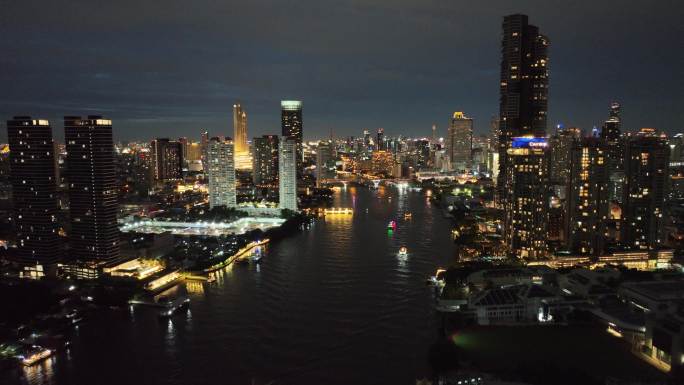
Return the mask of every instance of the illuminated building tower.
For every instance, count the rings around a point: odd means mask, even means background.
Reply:
[[[280,141],[279,154],[279,208],[286,209],[297,211],[297,152],[298,144],[297,139],[285,137]]]
[[[333,143],[330,141],[320,141],[316,153],[316,184],[319,188],[325,179],[335,178],[335,161],[333,153]]]
[[[377,135],[377,144],[376,146],[378,150],[386,150],[384,135],[384,129],[382,128],[378,128]]]
[[[53,265],[61,256],[61,243],[58,233],[57,215],[58,211],[58,201],[56,191],[55,156],[53,142],[52,131],[48,121],[24,116],[17,116],[7,122],[9,147],[10,179],[13,197],[13,217],[15,224],[18,260],[24,264],[36,266],[36,268],[31,275],[36,278],[43,275],[45,265]],[[40,269],[36,265],[41,265]]]
[[[177,141],[171,141],[167,138],[159,138],[152,141],[151,145],[154,161],[154,170],[155,180],[161,181],[181,179],[182,177],[183,157],[183,145]]]
[[[574,143],[580,139],[581,133],[580,129],[572,127],[567,129],[559,126],[555,134],[550,137],[549,144],[550,149],[549,172],[549,179],[551,184],[563,186],[564,187],[568,185],[570,178],[570,164],[571,151]]]
[[[236,208],[236,177],[234,159],[234,144],[232,140],[222,140],[218,138],[211,138],[208,144],[207,157],[207,169],[209,201],[211,208],[221,206],[229,208]]]
[[[253,141],[254,154],[253,169],[253,180],[255,185],[261,187],[276,187],[278,183],[279,161],[279,139],[277,135],[265,135],[261,137],[255,137]]]
[[[233,121],[234,135],[235,155],[243,155],[248,154],[249,150],[247,142],[247,115],[240,103],[233,104]]]
[[[624,183],[624,148],[625,144],[621,132],[621,121],[620,112],[621,108],[619,103],[613,102],[610,107],[609,118],[605,121],[601,131],[601,136],[605,141],[608,147],[608,156],[609,178],[610,182],[609,186],[610,200],[620,203],[622,200],[622,187]]]
[[[81,117],[68,116],[64,118],[69,194],[71,229],[69,234],[70,256],[81,261],[111,262],[119,257],[119,230],[117,221],[118,205],[118,195],[111,120],[96,116]]]
[[[638,134],[629,137],[625,150],[624,167],[625,177],[623,194],[621,240],[627,246],[638,249],[654,249],[662,245],[663,239],[663,230],[665,219],[665,204],[668,186],[668,170],[669,148],[666,137],[657,134],[654,129],[642,128]]]
[[[517,14],[504,17],[503,24],[500,87],[500,111],[499,122],[500,136],[498,141],[499,151],[499,174],[497,180],[497,191],[499,201],[505,205],[507,186],[510,182],[507,173],[511,169],[509,165],[508,150],[511,145],[513,137],[527,136],[544,137],[546,133],[547,115],[548,71],[548,58],[547,53],[548,39],[539,33],[539,29],[535,26],[528,24],[528,16]]]
[[[579,140],[573,140],[571,146],[569,166],[570,173],[567,188],[567,221],[568,247],[573,253],[587,255],[600,256],[604,251],[606,237],[609,205],[608,194],[608,158],[607,145],[602,138],[586,137]]]
[[[472,147],[473,125],[473,120],[465,116],[463,112],[454,112],[449,126],[447,138],[447,149],[451,164],[454,170],[459,171],[469,170],[472,165]]]
[[[296,143],[296,164],[297,176],[300,177],[303,173],[303,132],[302,109],[302,101],[281,101],[281,121],[282,135],[283,139],[288,138],[294,139]]]
[[[507,179],[505,195],[510,198],[505,201],[504,209],[505,213],[504,236],[511,254],[519,258],[536,258],[543,257],[547,250],[547,228],[548,222],[547,211],[549,203],[547,187],[547,180],[548,176],[546,159],[547,139],[540,137],[517,137],[512,139],[510,147],[507,151],[508,161]]]

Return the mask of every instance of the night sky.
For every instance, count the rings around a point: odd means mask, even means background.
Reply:
[[[588,129],[603,122],[612,99],[622,102],[626,129],[650,126],[673,133],[684,130],[684,3],[680,1],[429,1],[425,0],[343,1],[311,0],[289,1],[246,0],[240,1],[0,0],[0,99],[1,139],[6,137],[5,120],[16,114],[50,118],[58,138],[63,135],[62,115],[102,114],[113,119],[116,139],[148,139],[155,136],[186,136],[198,139],[200,129],[207,129],[213,134],[232,134],[232,103],[239,98],[248,112],[250,137],[267,133],[280,133],[279,99],[301,99],[304,103],[304,135],[309,139],[326,136],[332,128],[336,136],[359,135],[364,128],[384,127],[387,135],[428,135],[432,123],[438,124],[440,135],[444,135],[451,112],[461,110],[475,119],[476,131],[487,132],[491,116],[498,113],[498,94],[501,22],[504,14],[524,13],[551,39],[550,68],[549,132],[559,122]]]

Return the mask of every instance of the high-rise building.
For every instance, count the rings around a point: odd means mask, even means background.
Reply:
[[[326,179],[335,178],[335,161],[333,151],[333,143],[330,141],[320,141],[316,153],[316,185],[320,187],[321,183]]]
[[[284,136],[280,142],[279,153],[279,208],[286,209],[297,211],[297,155],[298,141],[294,138]]]
[[[638,249],[656,249],[664,243],[665,204],[668,186],[668,171],[669,149],[665,135],[658,135],[654,129],[642,128],[638,134],[629,137],[625,149],[624,168],[625,178],[623,192],[621,240],[626,246]]]
[[[71,227],[69,234],[69,256],[80,261],[97,262],[109,262],[119,258],[119,230],[117,221],[118,205],[118,195],[111,120],[98,116],[90,116],[86,118],[68,116],[64,118],[67,164]]]
[[[381,176],[390,177],[395,174],[396,168],[397,163],[392,153],[387,151],[373,151],[371,159],[371,171],[375,174]]]
[[[211,208],[221,206],[229,208],[235,208],[237,203],[236,196],[236,176],[234,158],[234,143],[230,140],[222,140],[218,138],[213,138],[208,142],[207,159],[208,168],[207,172],[208,182],[209,202]]]
[[[450,122],[447,138],[447,150],[449,154],[451,164],[454,170],[461,171],[469,170],[472,165],[472,154],[473,120],[465,116],[463,112],[454,112]]]
[[[256,186],[265,187],[276,187],[278,183],[279,161],[279,137],[276,135],[264,135],[261,137],[255,137],[253,141],[254,156],[253,169],[253,181]]]
[[[508,152],[512,142],[512,138],[526,136],[542,137],[546,136],[547,114],[548,77],[548,58],[547,54],[548,38],[539,33],[538,27],[528,24],[528,16],[519,14],[504,17],[503,24],[500,86],[499,149],[499,174],[497,178],[497,187],[498,199],[502,202],[508,198],[505,196],[506,186],[510,182],[507,174],[509,169]]]
[[[581,130],[573,127],[567,128],[559,126],[555,134],[550,137],[549,144],[550,149],[549,170],[549,181],[553,184],[562,186],[566,186],[570,179],[570,162],[571,152],[574,143],[580,139],[581,135]]]
[[[377,135],[376,139],[377,139],[376,149],[379,150],[385,150],[387,149],[385,144],[384,133],[384,129],[382,128],[378,128]]]
[[[547,251],[547,236],[548,216],[547,212],[549,204],[548,187],[547,156],[546,152],[548,145],[546,138],[540,137],[517,137],[512,139],[510,147],[507,151],[508,164],[506,189],[505,193],[507,198],[504,202],[505,219],[504,226],[504,236],[509,249],[512,255],[519,258],[536,258],[543,257]]]
[[[159,138],[152,141],[151,145],[153,156],[155,160],[154,165],[154,171],[155,179],[161,181],[181,179],[184,160],[183,159],[183,144],[177,141],[171,141],[167,138]]]
[[[207,131],[202,131],[201,134],[200,145],[201,155],[202,167],[205,172],[206,172],[207,168],[206,161],[207,152],[209,139],[209,135]]]
[[[598,256],[604,252],[609,208],[608,189],[608,155],[606,143],[602,138],[586,137],[579,140],[572,140],[569,163],[569,176],[567,185],[567,221],[568,247],[573,253]]]
[[[618,203],[622,202],[622,188],[625,176],[624,171],[624,149],[625,145],[621,131],[621,116],[620,118],[621,107],[619,103],[613,102],[610,107],[609,118],[605,121],[601,131],[601,137],[606,142],[608,154],[607,158],[609,178],[609,196],[610,200]]]
[[[302,108],[302,101],[285,100],[281,102],[281,123],[283,142],[285,138],[291,138],[295,140],[296,144],[296,164],[297,176],[300,177],[303,173],[303,131]]]
[[[51,125],[47,120],[20,116],[7,121],[9,148],[10,175],[13,197],[13,217],[15,225],[17,248],[17,259],[27,265],[41,265],[31,275],[36,278],[42,276],[46,265],[53,265],[61,256],[61,243],[58,233],[57,215],[58,211],[58,200],[56,191],[57,183],[55,171],[55,157]]]
[[[540,34],[538,27],[528,24],[528,16],[517,14],[504,17],[503,24],[500,88],[499,142],[499,171],[497,179],[497,199],[505,211],[504,235],[510,251],[513,256],[534,258],[542,256],[547,252],[546,237],[548,201],[547,183],[548,179],[546,127],[547,119],[548,71],[547,38]]]
[[[243,108],[240,103],[233,104],[233,121],[234,135],[235,155],[244,155],[248,154],[249,150],[247,142],[247,116],[246,112]]]

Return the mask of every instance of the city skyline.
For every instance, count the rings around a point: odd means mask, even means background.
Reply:
[[[550,95],[548,130],[558,123],[588,129],[602,126],[604,106],[617,99],[624,107],[624,127],[631,132],[648,125],[670,133],[680,130],[680,81],[669,76],[680,68],[684,57],[663,36],[677,36],[682,7],[634,2],[627,4],[610,2],[590,5],[547,6],[535,1],[503,7],[395,3],[367,5],[334,4],[328,12],[320,12],[323,5],[303,3],[296,5],[298,26],[287,24],[263,3],[244,5],[234,13],[220,6],[202,6],[189,16],[170,4],[162,16],[151,16],[155,9],[144,5],[132,19],[119,4],[106,5],[105,12],[90,12],[87,4],[77,8],[69,3],[57,2],[37,7],[10,3],[9,14],[31,12],[49,35],[8,20],[9,38],[0,43],[6,55],[2,82],[7,85],[0,112],[4,121],[15,115],[39,116],[58,123],[63,115],[96,113],[111,117],[117,124],[114,129],[115,140],[143,139],[140,132],[159,137],[192,137],[201,130],[229,135],[232,130],[225,118],[234,100],[241,100],[250,111],[250,138],[278,132],[278,100],[297,99],[307,103],[307,128],[304,140],[327,137],[331,128],[337,136],[359,135],[362,130],[384,127],[387,135],[431,136],[430,125],[437,124],[439,136],[446,136],[449,115],[454,111],[469,111],[478,134],[486,132],[490,118],[497,113],[496,98],[498,83],[499,26],[502,14],[525,12],[553,38],[550,66],[556,77]],[[274,19],[280,33],[238,27],[258,16]],[[74,36],[85,36],[79,50],[92,58],[72,64],[69,44]],[[168,42],[159,34],[168,24],[179,27]],[[319,40],[302,32],[309,26],[322,30]],[[354,17],[361,30],[355,33],[344,16]],[[84,12],[88,12],[89,23],[74,22]],[[227,44],[226,49],[213,50],[219,40]],[[325,41],[335,41],[337,52],[326,46]],[[238,69],[233,54],[243,58]],[[220,16],[227,26],[222,28],[216,22]],[[417,47],[413,50],[403,50],[403,44]],[[172,60],[180,55],[194,58]],[[104,60],[114,54],[117,60]],[[342,111],[355,110],[352,116]]]

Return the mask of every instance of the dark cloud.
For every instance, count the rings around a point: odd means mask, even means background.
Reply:
[[[89,0],[2,1],[0,17],[0,116],[3,120],[18,113],[49,117],[59,129],[61,115],[99,113],[113,118],[118,138],[145,138],[161,135],[197,137],[200,129],[230,134],[232,103],[238,98],[248,108],[251,135],[279,132],[279,99],[298,98],[303,100],[306,137],[326,136],[331,128],[339,135],[358,135],[363,128],[384,127],[388,134],[426,135],[434,121],[443,131],[451,111],[462,110],[475,117],[478,130],[485,131],[491,116],[498,113],[498,80],[500,25],[503,14],[523,12],[551,38],[550,126],[558,122],[589,128],[605,118],[608,103],[615,99],[623,102],[627,128],[653,126],[673,132],[682,130],[684,52],[682,46],[684,5],[677,1],[531,1],[501,2],[376,0],[372,1],[283,0],[213,1],[95,1]]]

